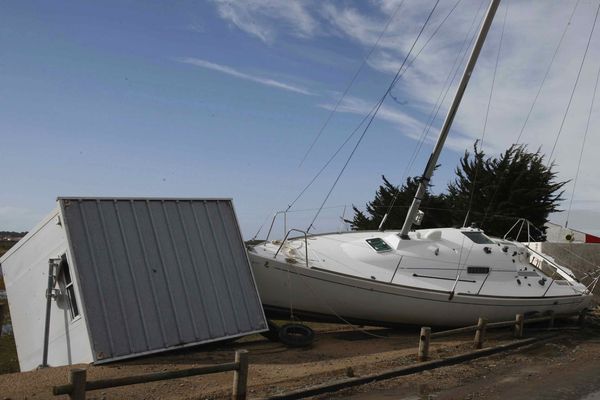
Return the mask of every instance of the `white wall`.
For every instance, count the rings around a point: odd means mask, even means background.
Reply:
[[[551,223],[546,223],[546,238],[547,242],[552,243],[585,243],[586,239],[585,234],[579,231],[565,228],[560,225],[555,224]],[[570,235],[571,239],[570,241],[566,239],[567,235]]]
[[[46,300],[45,294],[48,276],[48,259],[55,258],[66,253],[71,269],[71,275],[76,279],[72,266],[70,255],[67,251],[67,241],[63,227],[57,224],[58,210],[55,210],[24,238],[0,259],[5,281],[10,312],[21,371],[28,371],[36,368],[42,361]],[[83,316],[84,311],[79,293],[77,282],[74,281],[80,316],[72,320],[64,302],[52,301],[49,343],[48,362],[49,366],[57,366],[92,362],[93,358],[87,329]]]

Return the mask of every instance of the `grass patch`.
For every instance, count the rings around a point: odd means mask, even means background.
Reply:
[[[14,335],[12,334],[2,334],[0,337],[0,374],[19,372],[19,368]],[[10,316],[7,304],[0,301],[0,333],[3,324],[10,324]]]
[[[6,253],[16,242],[14,241],[8,241],[0,240],[0,257]],[[4,280],[2,276],[0,276],[0,290],[5,290],[5,285]]]
[[[19,372],[19,367],[15,341],[13,334],[7,334],[0,336],[0,374],[3,374]],[[12,241],[0,241],[0,256],[6,253],[16,242]],[[5,304],[0,304],[0,307],[6,307],[4,310],[4,321],[0,321],[0,331],[3,323],[10,323],[10,318],[7,305]],[[4,278],[0,275],[0,290],[5,290]]]
[[[9,334],[0,336],[0,374],[3,374],[19,372],[19,367],[14,337],[12,334],[8,335]]]
[[[0,256],[1,256],[9,250],[16,242],[14,241],[8,241],[0,240]]]

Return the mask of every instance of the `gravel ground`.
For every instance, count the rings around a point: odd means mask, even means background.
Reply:
[[[89,380],[117,377],[186,368],[232,361],[235,350],[241,348],[249,350],[249,397],[261,397],[309,386],[345,377],[350,366],[356,375],[371,373],[415,362],[418,339],[418,330],[396,331],[372,328],[367,330],[368,334],[355,331],[347,327],[318,324],[313,326],[317,329],[317,339],[310,349],[289,349],[279,343],[270,342],[258,335],[241,341],[218,347],[180,351],[118,363],[101,366],[76,366],[87,368]],[[211,375],[123,387],[107,390],[89,392],[88,398],[105,399],[127,398],[132,399],[187,399],[226,398],[230,393],[232,382],[232,373],[220,373]],[[51,399],[51,386],[67,383],[69,367],[56,367],[37,371],[0,375],[0,398],[21,399]],[[472,340],[471,335],[433,343],[431,350],[434,358],[470,350]],[[488,344],[492,345],[511,337],[503,332],[491,336]]]
[[[249,349],[249,398],[259,398],[344,378],[350,375],[360,376],[415,363],[418,340],[418,329],[408,329],[403,331],[368,328],[366,334],[345,326],[318,324],[313,326],[317,331],[317,339],[310,349],[290,349],[255,335],[227,345],[190,349],[103,366],[78,366],[87,368],[90,380],[173,370],[232,361],[235,349]],[[580,331],[568,331],[556,339],[521,352],[517,351],[364,386],[320,397],[330,397],[365,399],[388,398],[422,399],[505,398],[525,399],[534,398],[565,399],[589,393],[600,388],[600,377],[596,377],[600,367],[600,349],[599,330],[593,327]],[[88,399],[208,399],[229,397],[232,383],[231,372],[88,392]],[[0,399],[52,399],[51,386],[67,383],[69,367],[57,367],[37,371],[0,375]],[[431,354],[433,359],[470,351],[472,347],[472,334],[432,340]],[[506,330],[489,331],[485,347],[512,341],[511,333]],[[568,397],[547,397],[549,389],[563,394]],[[527,394],[519,395],[518,388],[530,388]],[[565,383],[572,380],[577,383],[573,387]]]
[[[450,367],[446,367],[380,383],[365,385],[355,389],[336,393],[335,397],[359,400],[378,399],[425,399],[429,400],[472,399],[499,400],[503,399],[524,400],[536,399],[561,400],[581,399],[592,393],[600,392],[600,341],[586,337],[569,335],[550,342],[532,346],[522,350],[475,360]]]

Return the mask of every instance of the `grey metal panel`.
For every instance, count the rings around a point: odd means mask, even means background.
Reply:
[[[84,310],[96,359],[106,361],[230,337],[263,331],[267,325],[231,201],[227,199],[162,199],[58,198],[73,258],[74,269],[79,281]]]

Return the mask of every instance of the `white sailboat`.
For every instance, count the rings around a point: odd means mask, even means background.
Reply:
[[[413,224],[422,216],[419,206],[438,159],[497,8],[501,0],[492,0],[488,9],[456,93],[441,130],[436,146],[430,157],[401,231],[360,231],[343,233],[310,235],[295,229],[290,230],[282,241],[266,241],[250,247],[249,256],[263,305],[268,313],[296,314],[308,317],[387,325],[418,324],[453,326],[473,324],[480,316],[496,321],[514,318],[515,314],[533,314],[551,311],[558,314],[579,312],[590,304],[592,296],[586,285],[578,281],[570,270],[557,264],[553,259],[518,242],[487,237],[483,231],[473,228],[448,228],[411,231]],[[289,239],[293,232],[301,234]]]

